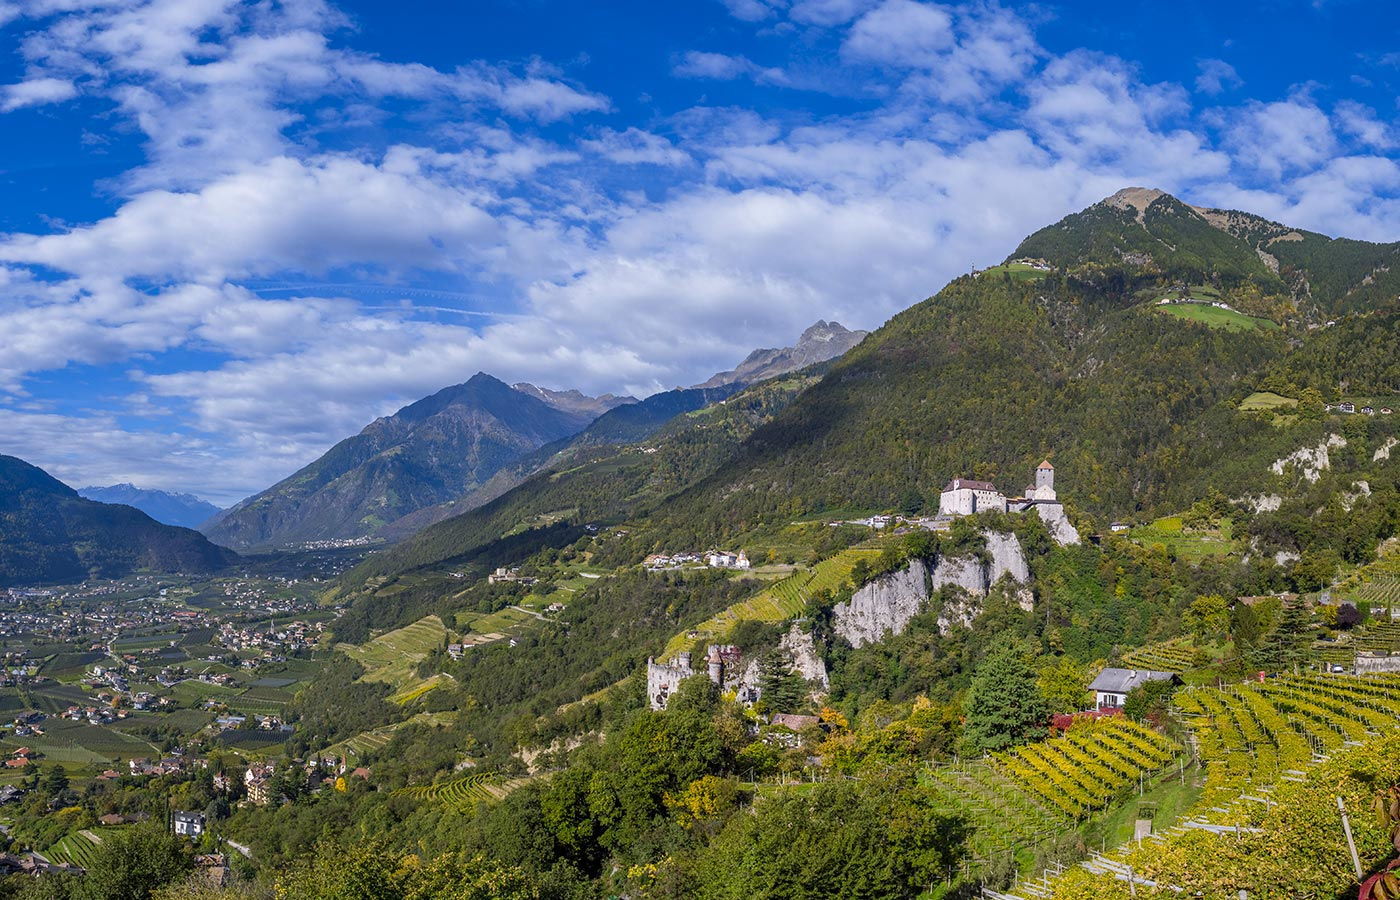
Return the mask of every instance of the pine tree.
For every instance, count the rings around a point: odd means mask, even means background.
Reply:
[[[1305,603],[1299,602],[1285,604],[1278,625],[1260,644],[1251,657],[1253,664],[1261,669],[1278,671],[1288,669],[1304,658],[1309,637],[1310,620]]]
[[[999,652],[987,658],[976,672],[965,703],[966,718],[964,740],[968,750],[974,753],[997,751],[1028,742],[1044,735],[1051,712],[1037,684],[1036,674],[1026,663],[1019,652],[1013,649]]]

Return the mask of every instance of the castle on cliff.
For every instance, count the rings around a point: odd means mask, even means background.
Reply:
[[[993,483],[953,477],[940,494],[939,518],[948,519],[987,511],[1010,512],[1023,512],[1037,506],[1046,505],[1060,506],[1054,485],[1054,466],[1046,459],[1038,465],[1034,472],[1032,483],[1026,487],[1023,497],[1007,497]]]

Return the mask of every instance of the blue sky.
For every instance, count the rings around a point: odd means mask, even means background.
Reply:
[[[230,2],[226,0],[0,0],[0,349],[0,450],[36,462],[73,485],[127,481],[231,502],[288,474],[375,417],[483,369],[507,380],[637,395],[702,380],[760,346],[784,345],[819,317],[870,329],[962,272],[1002,259],[1024,234],[1130,184],[1162,187],[1196,204],[1248,209],[1297,226],[1374,240],[1400,240],[1399,15],[1392,4],[1367,2],[934,4],[912,0],[693,0],[689,2]]]

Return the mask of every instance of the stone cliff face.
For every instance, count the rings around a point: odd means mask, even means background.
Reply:
[[[1081,536],[1065,515],[1063,505],[1057,504],[1037,504],[1035,508],[1038,514],[1047,527],[1053,540],[1061,546],[1080,544]]]
[[[807,680],[812,687],[813,697],[824,693],[829,687],[829,677],[824,660],[818,652],[811,634],[802,629],[794,622],[780,641],[780,648],[787,652],[792,662],[792,671]],[[757,693],[759,679],[759,659],[755,655],[735,680],[726,679],[725,687],[743,694],[746,690]]]
[[[858,589],[849,601],[838,604],[833,609],[834,630],[856,647],[879,640],[889,634],[898,634],[919,611],[930,596],[930,573],[923,560],[913,559],[905,568],[878,578]],[[959,576],[970,580],[973,574],[960,572]],[[951,569],[952,566],[935,566],[936,569]]]
[[[931,567],[922,560],[914,559],[904,568],[876,579],[857,590],[850,600],[833,607],[834,631],[856,647],[902,633],[910,620],[919,613],[931,595],[944,587],[955,586],[962,589],[973,601],[950,605],[939,617],[939,629],[969,624],[981,607],[976,600],[985,596],[993,584],[1008,576],[1017,584],[1025,585],[1030,577],[1028,562],[1017,538],[1012,534],[989,532],[984,534],[989,562],[973,557],[935,559]],[[1023,602],[1029,602],[1029,590],[1024,590]]]

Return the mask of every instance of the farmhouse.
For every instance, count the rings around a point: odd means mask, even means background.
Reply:
[[[205,830],[205,817],[203,813],[186,811],[176,811],[172,818],[172,829],[175,834],[194,838],[198,838]]]
[[[1140,669],[1129,669],[1109,667],[1102,670],[1089,686],[1089,690],[1095,694],[1096,706],[1100,708],[1121,707],[1132,689],[1148,682],[1161,681],[1175,681],[1179,679],[1175,673]]]

